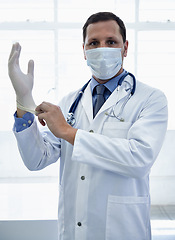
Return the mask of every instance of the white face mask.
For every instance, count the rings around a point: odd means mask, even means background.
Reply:
[[[111,78],[115,76],[119,71],[120,70],[122,65],[122,61],[121,48],[116,48],[100,47],[102,48],[98,48],[87,50],[85,52],[86,57],[87,61],[87,64],[90,68],[93,75],[97,78],[101,80],[106,80]]]

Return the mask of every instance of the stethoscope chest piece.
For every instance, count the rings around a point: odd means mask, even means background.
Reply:
[[[76,121],[74,115],[74,113],[70,112],[72,113],[69,112],[67,116],[67,120],[66,118],[67,123],[71,125],[72,126],[74,126]]]

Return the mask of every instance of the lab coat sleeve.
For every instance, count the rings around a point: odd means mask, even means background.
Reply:
[[[28,128],[20,132],[16,132],[15,129],[13,129],[15,136],[17,140],[18,148],[23,161],[26,167],[31,171],[38,170],[42,169],[51,164],[57,161],[60,155],[60,150],[61,146],[60,139],[56,138],[45,126],[40,132],[35,119],[33,123],[29,128]]]
[[[96,133],[92,133],[82,130],[78,130],[76,135],[73,153],[72,160],[75,161],[90,165],[94,167],[113,172],[125,176],[135,178],[142,178],[148,174],[149,174],[151,166],[152,166],[162,146],[167,127],[167,103],[166,98],[163,93],[158,92],[149,97],[148,101],[145,104],[137,120],[133,123],[128,132],[126,139],[118,138],[112,138]]]
[[[36,119],[34,119],[34,121],[32,125],[23,131],[17,132],[14,126],[13,131],[17,140],[18,148],[23,161],[27,168],[32,171],[40,170],[53,163],[57,161],[61,155],[61,150],[62,140],[54,136],[47,126],[39,128],[37,124]],[[70,103],[74,99],[77,94],[77,91],[74,91],[60,101],[59,105],[61,108],[65,117],[69,107]]]

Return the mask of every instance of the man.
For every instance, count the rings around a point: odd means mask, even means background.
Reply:
[[[20,46],[16,43],[12,49],[9,60],[9,74],[17,96],[17,112],[15,116],[15,122],[14,131],[22,158],[26,166],[31,170],[39,170],[56,161],[60,158],[60,194],[58,215],[59,235],[59,240],[151,240],[151,235],[149,211],[150,207],[149,184],[149,172],[161,148],[166,131],[167,123],[167,102],[163,93],[138,81],[135,86],[134,78],[123,69],[123,59],[127,56],[128,44],[125,27],[121,19],[112,13],[100,12],[89,17],[83,28],[84,43],[83,44],[84,56],[92,72],[92,79],[87,85],[74,113],[76,123],[72,126],[65,121],[70,107],[77,97],[79,91],[71,93],[62,100],[58,106],[45,102],[36,107],[35,111],[41,124],[46,125],[40,133],[33,115],[29,111],[36,106],[31,94],[33,83],[33,61],[29,62],[28,75],[23,74],[20,70],[19,65]],[[86,80],[86,75],[81,78]],[[124,76],[122,84],[120,82]]]

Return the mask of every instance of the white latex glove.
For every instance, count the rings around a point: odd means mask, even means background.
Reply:
[[[19,60],[21,49],[21,47],[19,43],[14,43],[16,44],[13,44],[8,63],[8,72],[13,86],[15,90],[16,94],[17,107],[22,110],[33,113],[35,113],[36,104],[35,103],[32,96],[32,91],[34,79],[34,63],[31,59],[28,63],[28,70],[27,74],[24,74],[21,70],[19,64]]]

